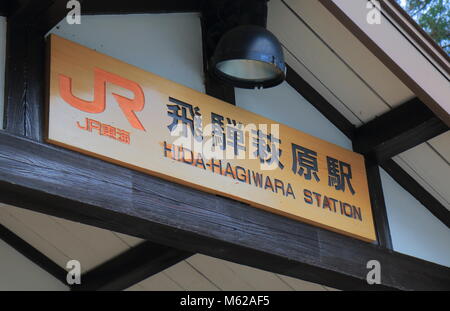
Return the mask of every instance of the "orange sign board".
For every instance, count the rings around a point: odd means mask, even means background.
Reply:
[[[47,141],[77,151],[202,190],[236,199],[262,209],[368,241],[376,240],[364,162],[361,155],[227,103],[59,37],[52,35],[50,39],[50,55],[48,119]]]

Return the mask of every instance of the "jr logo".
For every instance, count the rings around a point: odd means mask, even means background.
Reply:
[[[93,101],[87,101],[74,96],[72,92],[72,79],[62,74],[59,75],[59,84],[60,94],[65,102],[78,109],[90,113],[100,113],[104,111],[106,106],[106,83],[108,82],[119,86],[134,92],[134,99],[127,98],[114,93],[112,94],[115,98],[128,121],[136,129],[145,131],[145,129],[135,114],[136,111],[140,111],[144,108],[145,100],[143,91],[139,84],[114,74],[95,67],[94,72],[94,97]]]

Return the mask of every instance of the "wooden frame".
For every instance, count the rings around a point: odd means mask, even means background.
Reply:
[[[9,3],[5,1],[3,2],[1,2],[0,7],[0,16],[8,16],[9,12]]]
[[[354,150],[361,153],[369,156],[377,161],[377,163],[382,163],[401,153],[444,133],[450,129],[446,124],[437,117],[417,98],[414,98],[399,106],[363,125],[356,130],[354,142]]]
[[[367,176],[369,183],[369,189],[374,220],[376,229],[377,237],[377,241],[380,246],[387,249],[393,249],[388,219],[387,214],[385,201],[383,191],[383,187],[380,175],[378,163],[369,157],[365,155],[365,160]]]

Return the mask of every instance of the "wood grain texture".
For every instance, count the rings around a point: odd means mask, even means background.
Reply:
[[[2,190],[0,200],[7,203],[64,218],[139,237],[194,253],[198,252],[215,257],[341,289],[421,289],[426,290],[450,288],[450,269],[445,267],[383,249],[377,246],[252,208],[241,203],[195,190],[68,151],[20,138],[0,132],[0,186]],[[366,262],[373,259],[380,260],[382,267],[382,285],[374,287],[366,284]]]
[[[381,163],[401,153],[425,142],[449,130],[448,126],[430,111],[421,100],[417,98],[413,98],[407,102],[380,116],[356,129],[354,143],[354,150],[367,155]]]
[[[46,60],[44,34],[67,14],[64,1],[53,1],[49,0],[35,1],[26,1],[10,2],[10,15],[8,19],[7,38],[5,84],[5,117],[4,124],[5,130],[16,135],[25,136],[38,141],[42,141],[43,119],[43,103],[44,97],[45,69],[44,65]]]
[[[433,66],[428,61],[412,42],[401,33],[397,31],[391,22],[381,23],[381,27],[376,30],[367,27],[367,23],[361,23],[362,19],[355,18],[358,11],[364,9],[364,4],[362,3],[352,6],[345,1],[335,1],[319,0],[322,5],[326,8],[344,25],[407,86],[409,88],[446,124],[450,127],[450,118],[448,102],[446,95],[448,82],[442,74]],[[405,57],[404,53],[409,53],[410,57]],[[433,83],[429,83],[430,79],[433,79]],[[407,73],[406,68],[409,68]],[[378,36],[376,39],[374,35]]]

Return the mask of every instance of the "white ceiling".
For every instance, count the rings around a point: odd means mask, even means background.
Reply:
[[[67,261],[74,259],[80,261],[82,273],[88,271],[137,245],[143,241],[137,238],[106,230],[3,204],[0,204],[0,223],[6,227],[49,258],[61,267],[65,269]],[[202,255],[197,254],[133,286],[128,290],[287,290],[333,290],[332,288],[269,272]]]
[[[450,211],[450,131],[438,136],[395,157],[394,160],[423,187],[439,201]]]

